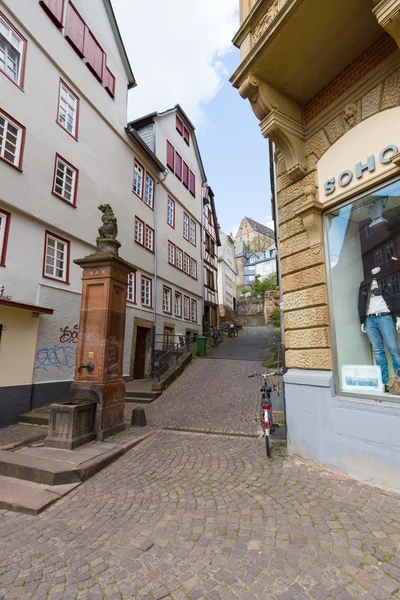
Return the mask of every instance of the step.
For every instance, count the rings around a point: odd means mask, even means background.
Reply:
[[[8,477],[0,476],[0,509],[32,515],[36,515],[63,496],[81,484],[79,482],[70,484],[55,486],[50,486]]]
[[[125,398],[126,402],[130,402],[147,403],[152,402],[161,396],[162,392],[160,391],[132,391],[126,390]]]
[[[48,426],[49,422],[50,405],[46,405],[44,406],[33,410],[27,413],[22,414],[19,419],[19,423],[29,424],[34,425],[43,425]]]
[[[0,476],[24,480],[47,485],[57,485],[71,483],[76,483],[81,481],[78,470],[75,465],[65,465],[59,461],[48,458],[43,458],[20,453],[0,450]]]

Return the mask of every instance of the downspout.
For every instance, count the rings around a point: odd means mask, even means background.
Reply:
[[[201,274],[202,296],[202,310],[201,331],[201,335],[205,334],[204,333],[204,327],[205,305],[205,292],[204,269],[204,195],[203,190],[207,189],[207,179],[202,184],[202,190],[201,213],[201,249],[200,247],[201,255]]]
[[[277,275],[280,298],[280,320],[282,352],[281,358],[282,362],[282,373],[284,373],[286,369],[285,360],[285,340],[284,317],[282,286],[282,273],[281,264],[280,241],[279,215],[278,208],[278,202],[276,180],[276,167],[274,158],[275,150],[275,144],[269,139],[270,180],[272,200],[271,198],[272,214],[275,225],[276,260],[277,266]],[[284,417],[286,425],[286,440],[287,438],[286,402],[285,395],[285,389],[282,377],[283,406],[284,410]]]
[[[157,304],[157,261],[158,231],[157,227],[158,205],[159,194],[158,193],[158,188],[159,184],[165,181],[169,173],[167,168],[163,173],[163,179],[157,181],[155,186],[154,203],[154,274],[153,297],[152,299],[153,303],[153,325],[152,348],[152,376],[154,376],[154,359],[155,355],[156,335]],[[172,303],[172,297],[171,300]]]

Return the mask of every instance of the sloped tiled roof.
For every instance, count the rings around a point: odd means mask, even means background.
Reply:
[[[255,231],[260,234],[267,236],[274,239],[275,235],[273,230],[272,230],[266,226],[250,218],[246,217],[243,219],[247,220],[253,229]]]

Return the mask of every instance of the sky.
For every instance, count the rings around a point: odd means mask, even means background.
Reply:
[[[241,98],[228,80],[239,64],[239,52],[230,42],[238,27],[238,0],[138,0],[112,0],[118,23],[138,86],[129,93],[128,119],[133,119],[155,111],[161,112],[179,103],[188,115],[194,125],[208,181],[214,192],[219,223],[223,232],[235,234],[242,218],[246,216],[272,227],[269,177],[268,142],[261,135],[258,124],[248,101]]]

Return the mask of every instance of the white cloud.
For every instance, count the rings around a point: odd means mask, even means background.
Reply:
[[[222,58],[232,49],[231,40],[238,27],[237,0],[148,0],[144,2],[137,0],[113,0],[113,5],[122,35],[138,85],[130,94],[129,118],[135,118],[156,110],[160,112],[180,103],[196,126],[206,121],[204,105],[214,98],[227,74],[224,69]]]
[[[272,218],[272,216],[267,216],[262,222],[262,224],[268,227],[273,230],[275,229],[274,222]]]

